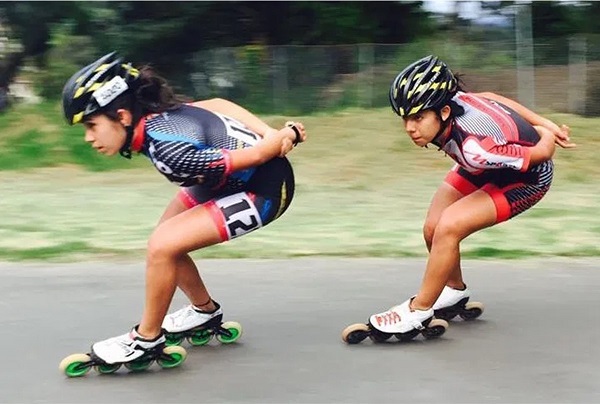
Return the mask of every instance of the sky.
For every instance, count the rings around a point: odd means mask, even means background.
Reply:
[[[437,0],[425,0],[422,5],[426,10],[439,13],[447,13],[452,12],[455,5],[458,7],[459,15],[463,18],[470,19],[477,18],[481,13],[480,1],[459,1]]]
[[[480,1],[464,1],[442,0],[423,0],[423,7],[428,11],[439,13],[449,13],[454,11],[454,7],[456,7],[461,18],[472,20],[476,20],[476,24],[503,27],[511,26],[511,20],[505,16],[498,15],[494,15],[487,10],[482,9]],[[528,3],[530,1],[516,1],[518,2]]]

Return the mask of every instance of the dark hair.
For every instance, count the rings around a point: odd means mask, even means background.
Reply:
[[[133,119],[132,126],[136,125],[142,117],[154,113],[160,113],[178,108],[185,101],[183,97],[176,95],[166,79],[157,74],[151,66],[147,65],[139,69],[140,75],[131,90],[118,97],[99,112],[106,115],[111,119],[118,120],[117,109],[127,109],[132,113]]]
[[[460,73],[459,73],[454,74],[454,75],[457,81],[457,91],[459,91],[466,92],[464,80],[463,79],[465,75]]]
[[[451,99],[448,103],[451,109],[451,117],[458,117],[464,114],[464,108],[459,105]],[[457,81],[457,86],[456,91],[465,92],[465,85],[463,80],[464,74],[457,73],[453,75]],[[438,114],[439,117],[439,111]]]

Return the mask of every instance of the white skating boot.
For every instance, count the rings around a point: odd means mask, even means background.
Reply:
[[[166,336],[162,333],[152,340],[146,339],[139,335],[136,325],[129,333],[101,341],[93,344],[90,353],[75,353],[64,358],[59,365],[60,370],[70,377],[77,377],[85,375],[92,368],[102,374],[114,373],[123,365],[130,370],[139,371],[147,369],[155,360],[161,368],[171,368],[179,366],[185,359],[187,354],[184,348],[178,346],[170,347],[165,346]]]
[[[445,286],[440,295],[433,306],[434,312],[436,317],[449,321],[458,315],[465,320],[472,320],[477,318],[483,313],[484,307],[482,303],[478,302],[469,302],[470,294],[470,290],[465,286],[465,290],[460,290]]]
[[[107,364],[120,364],[131,362],[144,356],[154,358],[159,356],[165,346],[165,337],[163,333],[151,340],[145,339],[137,333],[136,326],[130,332],[125,334],[98,342],[92,345],[92,355],[96,358]]]
[[[214,302],[216,309],[211,312],[205,312],[201,311],[191,304],[166,316],[162,324],[162,327],[167,333],[172,334],[189,330],[206,324],[211,322],[220,322],[223,315],[222,309],[218,303]]]
[[[367,324],[354,324],[347,327],[342,333],[342,340],[350,344],[355,344],[360,342],[369,337],[375,342],[383,342],[394,336],[401,341],[408,341],[414,338],[420,333],[426,338],[435,338],[441,336],[445,331],[448,326],[447,322],[443,320],[434,318],[433,309],[425,310],[410,310],[409,305],[412,298],[403,303],[384,312],[372,315]]]
[[[216,301],[214,303],[216,307],[214,311],[210,312],[201,311],[191,304],[166,316],[161,327],[165,330],[167,341],[167,345],[179,345],[185,337],[192,345],[204,345],[208,343],[213,335],[217,335],[217,339],[223,343],[230,343],[234,342],[241,336],[242,328],[240,324],[236,322],[222,322],[223,314],[221,307]]]

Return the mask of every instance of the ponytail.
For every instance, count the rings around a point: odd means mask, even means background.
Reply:
[[[105,107],[102,112],[112,119],[118,119],[116,111],[119,109],[128,109],[132,114],[133,119],[132,126],[136,126],[139,121],[145,116],[149,114],[160,113],[178,108],[184,102],[183,98],[175,94],[166,79],[158,75],[152,67],[147,65],[139,69],[140,73],[139,77],[133,84],[131,89]]]

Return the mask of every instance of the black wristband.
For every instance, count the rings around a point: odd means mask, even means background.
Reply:
[[[295,139],[293,143],[294,148],[298,143],[302,142],[301,141],[301,134],[297,127],[296,128],[295,124],[286,125],[289,127],[295,132]]]

